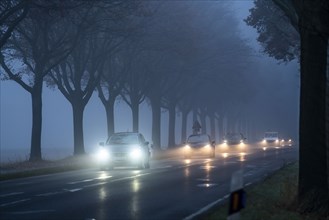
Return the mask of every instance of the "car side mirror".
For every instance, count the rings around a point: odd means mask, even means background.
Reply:
[[[103,147],[105,146],[105,143],[103,142],[99,142],[99,145]]]

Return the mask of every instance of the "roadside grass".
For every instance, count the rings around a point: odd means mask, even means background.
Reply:
[[[278,171],[267,177],[262,181],[245,188],[247,196],[245,209],[241,210],[241,219],[246,220],[309,220],[322,219],[314,215],[302,215],[298,213],[296,200],[298,179],[298,163],[292,163],[294,164],[287,165]],[[211,212],[206,214],[202,219],[205,220],[223,220],[227,219],[228,211],[228,202]]]

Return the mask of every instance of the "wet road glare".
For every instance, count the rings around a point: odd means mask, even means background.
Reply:
[[[113,170],[101,171],[97,168],[12,180],[0,181],[0,219],[97,219],[191,219],[202,209],[206,209],[211,204],[225,202],[229,194],[230,182],[232,173],[238,170],[243,170],[244,185],[249,185],[260,180],[270,173],[278,169],[287,163],[296,161],[298,157],[298,151],[296,147],[287,147],[278,149],[270,148],[265,150],[260,146],[246,145],[242,148],[232,148],[217,146],[216,157],[211,159],[200,156],[195,156],[189,159],[185,159],[179,154],[171,158],[151,161],[151,168],[142,170],[129,167],[119,167]]]

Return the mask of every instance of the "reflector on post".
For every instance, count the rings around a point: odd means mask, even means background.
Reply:
[[[243,174],[242,170],[240,170],[233,173],[231,181],[231,191],[229,205],[228,216],[227,220],[239,220],[240,218],[240,210],[244,208],[246,200],[246,196],[245,192],[243,188]]]

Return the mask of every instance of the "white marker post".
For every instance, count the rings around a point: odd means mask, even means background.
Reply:
[[[234,172],[231,179],[231,190],[229,207],[227,220],[239,220],[240,218],[240,210],[244,208],[245,207],[245,203],[246,197],[245,192],[243,188],[243,174],[242,169],[238,171]]]

